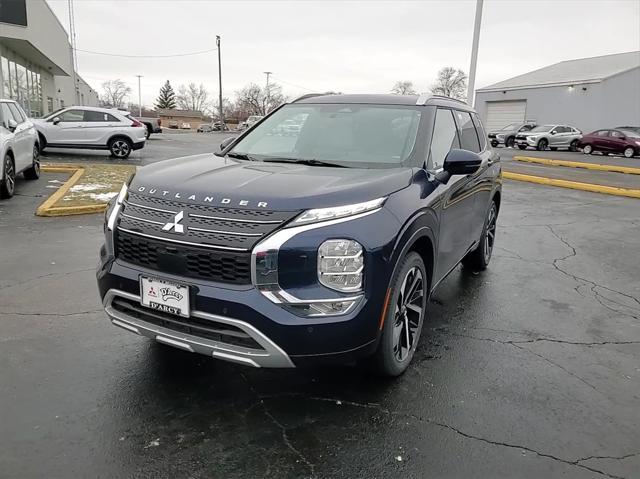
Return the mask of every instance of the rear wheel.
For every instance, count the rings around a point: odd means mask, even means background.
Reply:
[[[38,144],[35,144],[33,150],[33,159],[31,167],[24,171],[24,178],[28,180],[37,180],[40,176],[40,157],[39,159],[40,150]]]
[[[548,140],[547,140],[543,138],[541,139],[540,139],[536,147],[537,150],[540,151],[545,151],[548,146]]]
[[[151,132],[151,127],[150,125],[146,125],[145,138],[148,139],[149,139],[150,136],[152,131]]]
[[[584,154],[590,155],[593,151],[593,147],[591,145],[587,144],[585,145],[584,145],[582,150]]]
[[[132,150],[132,144],[130,140],[123,138],[114,138],[109,144],[109,149],[112,157],[120,159],[124,159],[128,158]]]
[[[372,359],[376,372],[386,376],[398,376],[405,372],[411,361],[417,347],[423,324],[429,291],[429,282],[422,257],[417,252],[410,252],[404,259],[398,269],[392,282],[382,333],[378,347]]]
[[[630,147],[626,147],[624,151],[624,156],[627,158],[631,158],[634,156],[635,152],[634,148]]]
[[[482,271],[486,269],[491,259],[495,239],[498,211],[496,202],[492,201],[491,206],[487,214],[480,241],[477,247],[463,258],[462,262],[463,266],[474,271]]]
[[[15,188],[15,169],[12,157],[7,154],[4,158],[4,164],[2,181],[0,183],[0,198],[5,199],[10,198],[13,196]]]
[[[512,148],[515,146],[515,138],[513,137],[509,137],[506,139],[505,146]]]
[[[569,151],[574,152],[576,152],[578,149],[578,140],[576,139],[571,142],[569,147]]]

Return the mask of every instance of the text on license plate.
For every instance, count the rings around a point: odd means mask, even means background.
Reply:
[[[142,305],[160,311],[180,316],[189,317],[190,310],[189,291],[187,286],[156,278],[141,276],[140,280],[141,302]]]

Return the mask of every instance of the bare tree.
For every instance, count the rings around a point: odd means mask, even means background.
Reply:
[[[209,94],[202,83],[198,87],[195,83],[191,83],[187,86],[183,85],[179,86],[177,97],[176,95],[177,104],[180,109],[187,110],[199,111],[203,112],[209,108]]]
[[[466,100],[467,76],[464,71],[450,67],[445,67],[438,72],[437,80],[431,87],[431,92],[434,94],[442,95],[462,100]]]
[[[103,95],[102,96],[102,103],[106,106],[117,108],[123,108],[125,105],[125,100],[127,96],[131,94],[132,90],[129,86],[119,79],[102,82]]]
[[[391,93],[398,95],[412,95],[416,94],[414,87],[413,82],[407,80],[403,81],[399,81],[395,83],[391,91]]]
[[[268,90],[252,83],[248,85],[236,92],[236,104],[237,108],[247,115],[264,115],[276,108],[285,102],[287,98],[283,95],[281,87],[275,83],[270,83]]]

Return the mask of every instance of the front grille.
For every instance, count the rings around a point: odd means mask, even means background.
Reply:
[[[519,140],[526,140],[526,135],[523,135],[519,134],[518,136],[517,134],[515,138]]]
[[[242,285],[251,283],[251,273],[250,266],[251,252],[233,252],[214,250],[210,250],[141,237],[134,234],[118,231],[116,238],[116,256],[124,261],[151,269],[195,279],[200,279]]]
[[[250,284],[250,252],[257,243],[297,215],[300,211],[278,211],[220,207],[198,204],[183,203],[163,198],[130,193],[118,218],[118,227],[115,235],[116,256],[127,262],[163,272],[194,278],[241,285]],[[180,227],[163,228],[168,224],[173,225],[177,220]],[[181,217],[178,222],[177,215]]]
[[[216,341],[218,342],[250,349],[264,351],[262,347],[250,336],[241,329],[231,325],[211,320],[192,317],[186,318],[175,316],[148,308],[135,301],[120,297],[115,297],[112,302],[113,309],[148,323],[175,331]]]
[[[497,138],[496,137],[496,134],[494,133],[489,133],[488,136],[488,138],[493,139]]]

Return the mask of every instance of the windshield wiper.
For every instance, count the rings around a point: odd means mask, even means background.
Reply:
[[[268,162],[273,162],[292,163],[303,164],[311,166],[328,166],[333,167],[348,168],[347,166],[342,164],[329,162],[313,159],[304,159],[281,157],[268,157],[270,158],[265,158],[261,161]]]
[[[247,154],[242,153],[238,153],[230,152],[232,153],[227,153],[227,156],[233,158],[242,160],[253,161],[258,161],[257,159]]]

